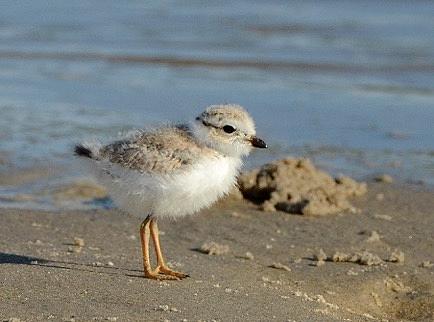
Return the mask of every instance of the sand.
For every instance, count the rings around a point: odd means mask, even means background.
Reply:
[[[434,237],[434,193],[422,187],[370,182],[367,194],[352,201],[361,213],[345,211],[336,215],[320,216],[298,216],[279,211],[271,213],[258,210],[257,205],[230,197],[195,216],[176,222],[160,222],[163,248],[171,266],[192,276],[187,280],[171,282],[158,282],[142,278],[140,247],[138,232],[140,220],[114,210],[47,212],[27,210],[0,209],[0,318],[4,320],[19,319],[23,321],[100,321],[271,321],[431,321],[434,317]],[[332,261],[336,253],[351,255],[368,253],[378,257],[380,262],[368,266],[369,260]],[[223,245],[228,250],[213,256],[198,251],[205,243]],[[375,197],[383,193],[382,201]]]
[[[278,210],[294,214],[311,215],[327,215],[347,211],[357,212],[357,209],[350,203],[350,198],[365,195],[367,188],[365,183],[359,183],[349,177],[343,176],[335,179],[325,172],[318,169],[307,159],[301,159],[287,158],[282,160],[272,162],[261,167],[241,175],[239,179],[239,187],[244,197],[253,202],[260,205],[260,209],[271,212]]]

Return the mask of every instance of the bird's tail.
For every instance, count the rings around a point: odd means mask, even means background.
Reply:
[[[91,150],[87,148],[80,144],[79,144],[75,146],[74,151],[75,155],[82,157],[92,158],[92,154]]]
[[[91,143],[82,143],[75,145],[74,149],[74,153],[75,155],[80,157],[84,157],[97,160],[99,159],[99,152],[101,148],[101,145],[95,142]]]

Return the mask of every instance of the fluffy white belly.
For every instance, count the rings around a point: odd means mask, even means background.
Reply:
[[[235,184],[240,161],[225,157],[220,157],[198,163],[192,170],[187,173],[179,174],[175,176],[164,185],[162,191],[162,198],[157,198],[155,205],[155,215],[166,215],[175,217],[193,213],[201,209],[210,205],[229,191]]]
[[[235,184],[241,160],[237,158],[223,157],[215,157],[202,160],[185,172],[179,172],[173,175],[158,175],[144,174],[137,171],[122,168],[117,165],[101,162],[92,166],[93,172],[100,183],[107,187],[110,194],[117,206],[128,213],[141,217],[145,217],[151,213],[158,217],[176,217],[188,215],[210,205],[229,191]]]

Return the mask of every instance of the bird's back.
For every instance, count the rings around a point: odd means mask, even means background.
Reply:
[[[139,132],[131,138],[114,142],[101,148],[99,155],[100,158],[129,169],[136,170],[143,173],[173,174],[179,171],[190,167],[204,154],[208,155],[213,154],[213,151],[205,147],[198,145],[191,134],[187,126],[181,125],[174,127],[166,127],[148,132]]]

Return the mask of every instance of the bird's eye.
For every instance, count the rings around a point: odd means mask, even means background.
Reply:
[[[223,128],[224,132],[228,133],[232,133],[236,130],[235,129],[233,126],[229,125],[225,125]]]

